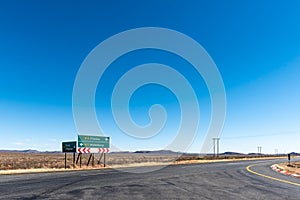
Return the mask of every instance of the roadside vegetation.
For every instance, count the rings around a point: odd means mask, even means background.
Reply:
[[[232,160],[243,159],[250,159],[271,157],[278,157],[278,155],[259,155],[255,154],[251,155],[246,154],[232,155],[218,155],[220,156],[208,155],[186,154],[181,155],[176,153],[172,154],[160,154],[148,152],[148,153],[142,152],[144,153],[110,153],[106,155],[106,162],[107,166],[112,167],[128,166],[136,164],[139,165],[144,165],[156,163],[171,164],[177,164],[184,163],[216,161],[221,160],[228,159]],[[65,166],[64,153],[32,153],[10,152],[0,152],[0,170],[28,169],[63,169]],[[73,168],[79,168],[79,162],[73,167],[73,154],[71,153],[67,155],[67,163],[66,167],[70,169]],[[99,165],[97,165],[100,155],[95,153],[94,167],[99,168],[103,167],[103,156]],[[89,158],[89,154],[82,154],[82,167],[86,167]],[[290,168],[299,168],[300,163],[296,164],[294,163]],[[77,153],[75,159],[77,159]],[[91,167],[92,160],[90,164]]]

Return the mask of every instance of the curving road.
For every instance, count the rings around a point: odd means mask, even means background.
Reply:
[[[268,160],[264,161],[246,161],[198,164],[169,166],[163,169],[149,173],[127,173],[116,170],[100,170],[37,174],[15,175],[0,175],[0,199],[207,199],[216,200],[220,199],[224,200],[259,199],[277,199],[300,200],[300,179],[280,174],[275,172],[270,169],[270,165],[276,163],[283,162],[283,160]],[[264,176],[257,175],[245,169],[251,164],[250,170],[256,173],[263,174]],[[134,171],[140,170],[140,168],[130,168]],[[284,180],[298,185],[287,183],[279,180]],[[273,176],[276,180],[268,178]]]

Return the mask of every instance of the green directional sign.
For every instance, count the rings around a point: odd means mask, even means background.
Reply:
[[[96,136],[82,135],[78,135],[78,147],[95,148],[110,148],[110,139],[109,137],[101,136]]]
[[[76,152],[76,141],[71,141],[73,142],[62,142],[62,152]]]

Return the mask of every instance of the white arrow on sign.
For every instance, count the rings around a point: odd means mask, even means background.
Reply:
[[[80,146],[83,146],[83,143],[80,143]]]

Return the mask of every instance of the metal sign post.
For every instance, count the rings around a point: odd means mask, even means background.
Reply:
[[[88,167],[89,165],[90,161],[92,157],[92,154],[90,154],[87,164]]]
[[[75,152],[73,152],[73,168],[75,168]]]
[[[98,166],[100,164],[102,157],[104,153],[101,153],[100,157],[98,161]]]
[[[67,161],[66,156],[66,151],[65,154],[65,170],[66,168],[66,159]]]
[[[94,152],[92,155],[92,165],[94,168]]]
[[[82,153],[78,154],[80,155],[80,169],[82,165]]]

